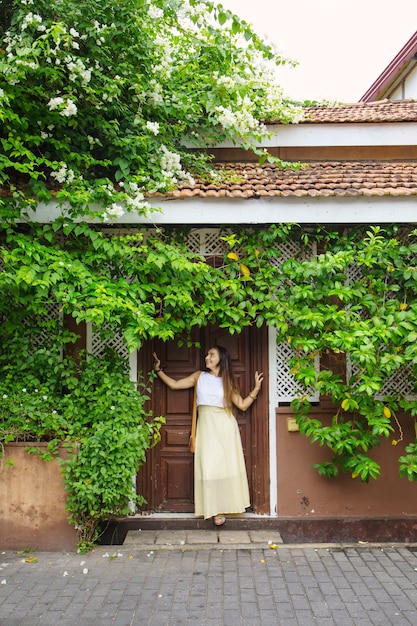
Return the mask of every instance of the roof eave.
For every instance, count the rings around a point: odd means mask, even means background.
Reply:
[[[384,94],[386,90],[395,80],[398,76],[405,68],[417,53],[417,30],[376,80],[360,99],[359,102],[373,102],[380,99]]]

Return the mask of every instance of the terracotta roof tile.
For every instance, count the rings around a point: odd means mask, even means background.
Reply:
[[[273,164],[260,165],[256,163],[219,163],[215,166],[221,171],[234,176],[233,184],[222,182],[217,185],[196,181],[195,187],[184,186],[165,194],[156,194],[152,197],[159,197],[183,199],[192,197],[207,198],[308,197],[323,197],[386,196],[417,195],[417,162],[373,161],[344,162],[334,161],[332,162],[312,162],[304,169],[298,171],[284,170]]]
[[[299,123],[360,123],[417,122],[417,100],[410,99],[393,101],[391,100],[384,100],[376,102],[363,102],[325,107],[327,106],[308,107],[304,109],[304,119]]]

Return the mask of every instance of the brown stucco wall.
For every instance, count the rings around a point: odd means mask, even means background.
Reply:
[[[76,548],[77,540],[76,529],[67,522],[66,500],[63,480],[58,461],[43,461],[36,455],[29,455],[24,448],[29,444],[21,443],[6,445],[0,475],[0,550],[21,550],[29,548],[33,550],[60,550]],[[7,465],[9,458],[13,463],[12,467]]]
[[[278,409],[276,414],[277,424],[277,457],[278,515],[283,516],[303,518],[378,518],[403,518],[417,515],[417,484],[399,476],[399,468],[398,457],[405,453],[405,446],[415,439],[414,425],[412,417],[401,415],[397,417],[404,432],[404,440],[393,447],[391,441],[400,438],[398,430],[379,447],[370,452],[370,456],[381,465],[381,474],[378,480],[372,480],[367,484],[362,484],[359,478],[354,479],[349,475],[342,475],[334,479],[323,478],[311,466],[315,463],[325,460],[331,460],[331,452],[327,449],[311,443],[306,437],[298,432],[288,432],[287,419],[291,414],[289,409]],[[330,423],[330,413],[323,416],[318,407],[313,410],[318,416],[324,417],[324,423]]]

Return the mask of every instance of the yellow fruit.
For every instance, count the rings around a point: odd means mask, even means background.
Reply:
[[[231,252],[227,254],[227,258],[231,259],[232,260],[238,261],[239,259],[237,255],[235,253]]]
[[[391,410],[386,406],[385,405],[383,411],[384,417],[389,418],[391,417]]]

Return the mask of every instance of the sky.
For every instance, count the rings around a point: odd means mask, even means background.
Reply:
[[[218,0],[221,4],[252,24],[256,32],[271,42],[280,54],[300,62],[296,68],[286,68],[279,71],[278,77],[286,95],[297,100],[328,100],[348,103],[357,102],[389,64],[417,29],[417,0],[317,0]]]

